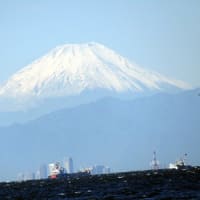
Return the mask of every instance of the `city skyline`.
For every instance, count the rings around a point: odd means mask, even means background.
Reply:
[[[81,167],[74,170],[74,166],[72,157],[64,157],[63,162],[58,161],[49,163],[47,164],[42,163],[36,171],[35,169],[35,172],[29,169],[28,171],[28,169],[18,173],[15,179],[11,180],[14,181],[21,181],[34,180],[38,180],[50,178],[56,178],[56,175],[62,173],[66,174],[66,175],[82,173],[86,173],[85,172],[91,175],[103,174],[107,174],[111,173],[111,168],[107,166],[103,165],[96,165],[88,166],[84,168],[81,168]]]

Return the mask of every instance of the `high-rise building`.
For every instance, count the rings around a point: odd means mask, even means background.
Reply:
[[[24,181],[30,180],[34,180],[35,178],[35,174],[31,172],[28,172],[24,174]]]
[[[35,173],[35,179],[38,180],[40,179],[40,170],[37,170]]]
[[[73,165],[73,161],[71,157],[67,158],[65,158],[64,161],[64,167],[67,173],[70,174],[74,172]]]
[[[111,172],[111,171],[110,167],[104,167],[103,173],[106,174],[112,173]]]
[[[91,173],[94,174],[103,174],[104,172],[105,166],[101,165],[96,165],[92,167],[92,169]]]
[[[47,166],[44,164],[40,166],[39,171],[40,175],[40,179],[46,179],[47,177]]]
[[[24,179],[24,173],[19,173],[17,176],[17,180],[19,181],[23,181]]]

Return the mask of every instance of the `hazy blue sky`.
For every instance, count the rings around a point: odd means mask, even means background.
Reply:
[[[11,75],[18,70],[49,51],[52,48],[58,45],[66,43],[80,43],[93,41],[101,43],[109,47],[143,67],[152,69],[169,76],[186,81],[195,86],[200,86],[200,58],[199,54],[200,50],[200,1],[198,0],[132,0],[78,0],[69,1],[67,0],[35,0],[31,1],[23,0],[0,0],[0,84],[4,81]]]

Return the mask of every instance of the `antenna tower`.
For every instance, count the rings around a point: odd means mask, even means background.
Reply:
[[[158,170],[159,168],[159,162],[156,157],[156,151],[154,151],[153,154],[153,160],[151,162],[151,166],[153,170]]]

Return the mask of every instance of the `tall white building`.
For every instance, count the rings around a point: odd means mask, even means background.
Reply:
[[[65,158],[64,161],[64,167],[67,173],[70,174],[74,172],[73,165],[73,161],[71,157],[67,158]]]

